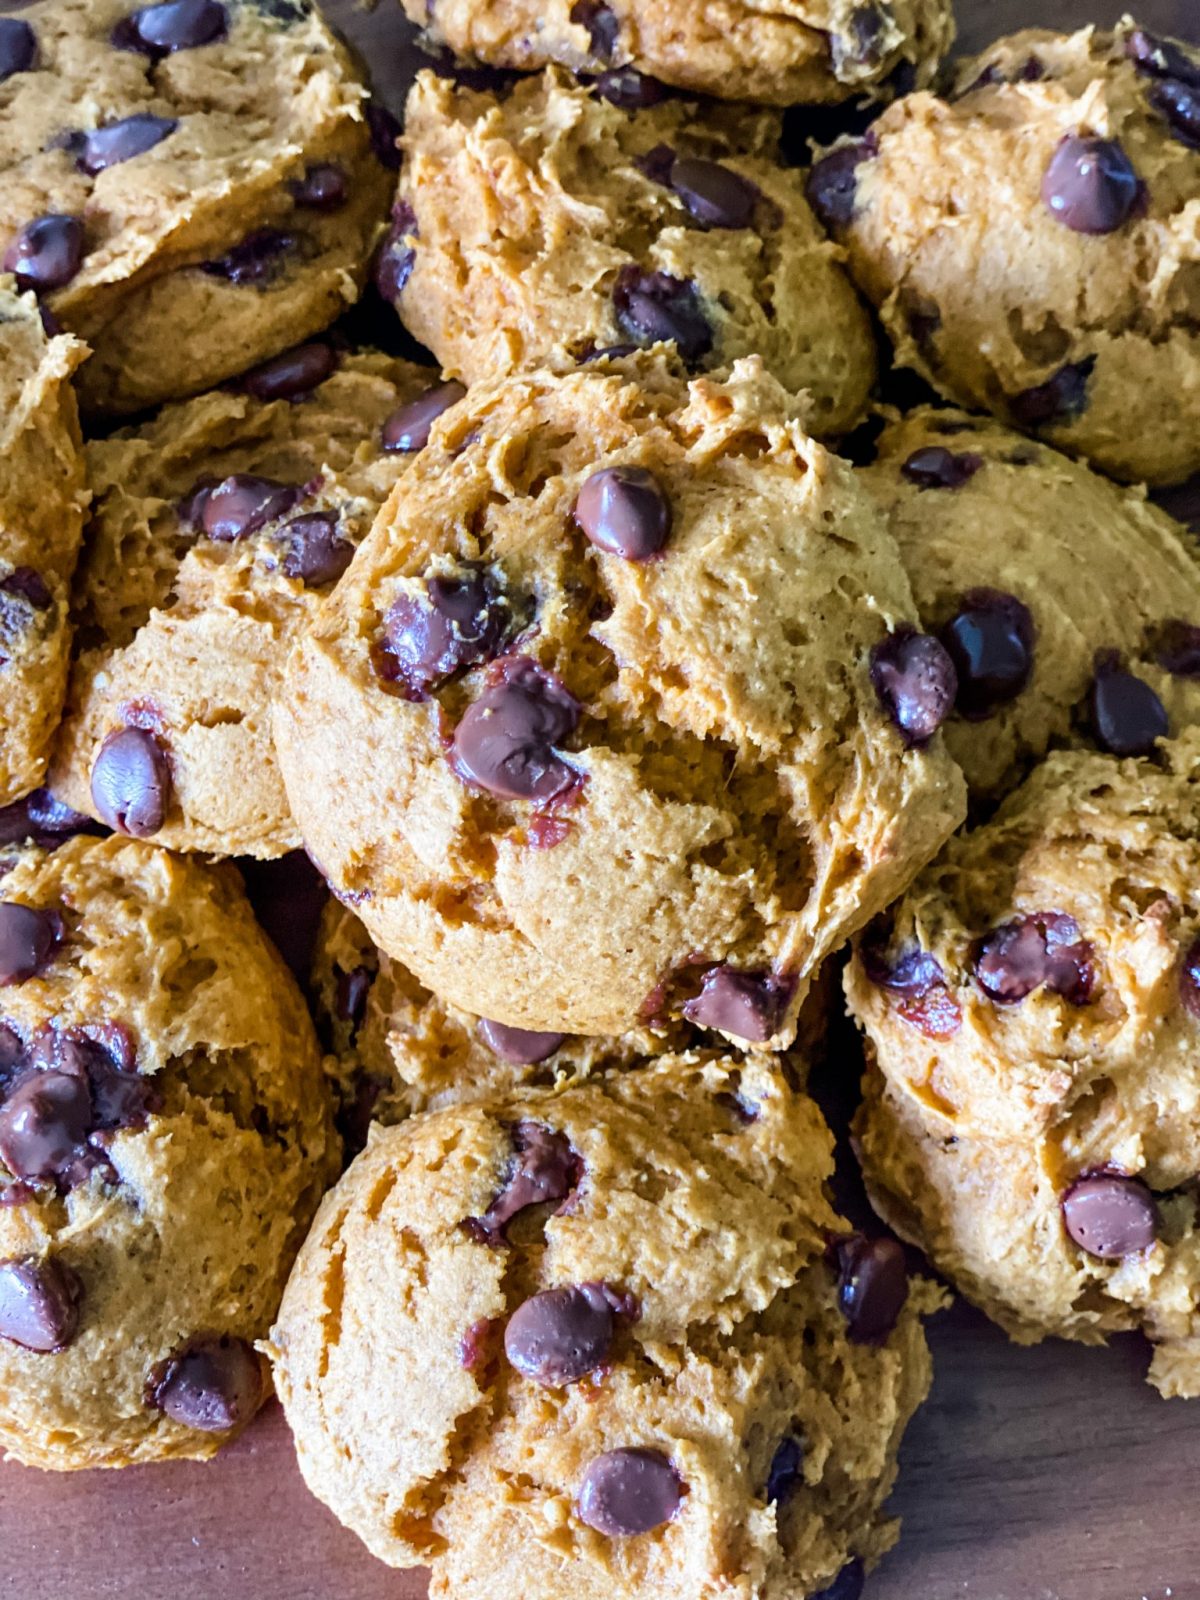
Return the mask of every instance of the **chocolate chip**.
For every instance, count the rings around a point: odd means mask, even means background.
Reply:
[[[1026,914],[996,927],[979,942],[975,955],[975,977],[991,999],[1001,1004],[1019,1003],[1040,987],[1065,998],[1071,1005],[1084,1005],[1091,999],[1094,982],[1094,952],[1091,943],[1083,938],[1073,917],[1055,912]]]
[[[1185,1009],[1196,1019],[1200,1021],[1200,939],[1196,939],[1184,955],[1180,976],[1180,996]]]
[[[265,1396],[261,1364],[252,1346],[242,1339],[225,1336],[196,1341],[169,1359],[152,1377],[147,1387],[147,1402],[179,1424],[203,1432],[226,1432],[253,1417]]]
[[[1021,600],[1005,592],[988,589],[968,590],[959,609],[938,635],[953,662],[957,679],[956,711],[970,720],[982,720],[1018,696],[1026,688],[1033,670],[1035,630],[1031,613]]]
[[[886,27],[886,19],[878,7],[864,6],[853,10],[849,17],[849,31],[845,34],[834,33],[830,38],[831,55],[835,76],[844,77],[848,68],[877,66],[882,58],[882,42]]]
[[[36,1071],[20,1080],[0,1108],[0,1157],[14,1177],[30,1180],[70,1179],[74,1163],[86,1157],[85,1147],[92,1122],[92,1102],[87,1078],[54,1070]]]
[[[1122,667],[1113,651],[1098,652],[1089,701],[1091,723],[1096,740],[1103,750],[1120,758],[1151,755],[1157,740],[1169,735],[1169,718],[1161,700],[1150,685]]]
[[[349,1023],[355,1032],[360,1027],[365,1016],[367,1001],[374,978],[374,973],[366,967],[360,966],[348,971],[337,970],[336,977],[335,1012],[339,1019]]]
[[[619,35],[619,21],[612,9],[601,0],[575,0],[569,15],[571,22],[586,29],[591,43],[591,54],[598,60],[611,61],[614,56]]]
[[[73,834],[98,834],[104,831],[93,819],[74,811],[57,800],[48,790],[41,788],[0,810],[0,845],[31,841],[44,848],[52,849]]]
[[[904,462],[900,469],[902,476],[923,490],[956,490],[965,485],[984,465],[982,457],[971,453],[955,453],[941,446],[927,446],[914,451]]]
[[[102,821],[115,831],[141,838],[151,837],[161,829],[170,803],[171,779],[165,753],[152,733],[138,727],[128,727],[108,735],[102,744],[91,771],[90,789],[93,802]]]
[[[601,98],[623,110],[635,111],[659,104],[669,94],[666,86],[654,78],[644,74],[631,67],[609,69],[592,79],[588,86]]]
[[[532,1206],[563,1201],[577,1188],[582,1176],[583,1164],[566,1135],[533,1121],[522,1121],[512,1129],[514,1154],[503,1185],[483,1215],[469,1220],[468,1230],[483,1241],[493,1243],[503,1239],[506,1226],[518,1213]]]
[[[137,10],[113,29],[112,42],[117,49],[134,50],[155,57],[161,57],[177,51],[199,47],[224,37],[227,30],[226,8],[215,0],[166,0]]]
[[[1171,40],[1158,37],[1138,27],[1125,40],[1125,54],[1143,73],[1158,78],[1168,78],[1200,88],[1200,60]]]
[[[810,1600],[861,1600],[865,1584],[865,1569],[861,1560],[856,1558],[843,1567],[832,1583],[820,1592],[812,1596]]]
[[[27,601],[34,609],[43,610],[48,609],[52,602],[53,596],[43,577],[34,569],[27,567],[16,567],[0,581],[0,592],[18,596]]]
[[[768,1504],[777,1505],[785,1501],[803,1480],[803,1467],[804,1453],[801,1441],[793,1436],[787,1436],[781,1440],[775,1451],[768,1474],[765,1497]]]
[[[1196,474],[1181,484],[1152,490],[1149,498],[1171,516],[1195,533],[1200,534],[1200,474]]]
[[[56,913],[38,910],[17,903],[0,901],[0,986],[18,984],[38,974],[46,965],[61,937],[62,921]]]
[[[1159,1219],[1157,1205],[1147,1185],[1140,1179],[1115,1172],[1099,1171],[1082,1175],[1064,1192],[1061,1203],[1064,1225],[1072,1241],[1090,1255],[1103,1260],[1119,1260],[1150,1248],[1156,1242]]]
[[[650,345],[660,342],[674,343],[686,364],[693,365],[713,349],[713,331],[706,317],[695,284],[662,272],[645,272],[633,265],[627,265],[619,274],[613,297],[616,321],[623,332],[641,345]]]
[[[576,1506],[581,1520],[601,1534],[610,1537],[627,1537],[644,1533],[669,1521],[676,1515],[682,1500],[683,1486],[668,1458],[659,1451],[641,1448],[623,1448],[607,1452],[593,1459],[584,1473]]]
[[[64,1263],[51,1256],[42,1260],[26,1257],[0,1261],[0,1336],[30,1351],[41,1354],[56,1353],[66,1348],[76,1336],[79,1326],[82,1285],[78,1275]]]
[[[280,270],[283,256],[295,247],[296,241],[293,235],[274,228],[262,228],[251,233],[223,256],[204,263],[202,270],[211,276],[221,277],[238,286],[267,283]]]
[[[1162,625],[1155,643],[1155,658],[1159,665],[1174,676],[1190,678],[1200,678],[1200,627],[1178,619],[1171,619]]]
[[[324,213],[336,212],[345,204],[348,193],[348,181],[344,170],[335,163],[316,163],[307,167],[302,178],[294,181],[288,186],[296,206]]]
[[[234,542],[255,533],[269,522],[285,515],[302,497],[300,489],[268,478],[247,474],[235,474],[228,477],[207,492],[200,510],[199,522],[204,534],[217,542]]]
[[[741,971],[729,966],[718,966],[705,973],[700,993],[687,1001],[682,1008],[684,1018],[698,1026],[715,1029],[750,1043],[764,1043],[777,1032],[795,988],[794,984],[768,971]]]
[[[383,425],[381,438],[384,449],[390,452],[410,453],[423,449],[428,443],[435,421],[466,395],[465,385],[453,380],[431,386],[416,399],[393,412]]]
[[[330,376],[337,364],[337,355],[329,344],[320,341],[302,344],[248,371],[240,381],[240,387],[261,401],[294,400],[307,396]]]
[[[1087,386],[1095,366],[1095,357],[1090,357],[1080,362],[1065,365],[1043,383],[1009,397],[1009,407],[1012,417],[1019,427],[1032,429],[1067,422],[1079,416],[1086,410],[1088,402]]]
[[[479,1025],[479,1033],[490,1050],[501,1059],[515,1065],[532,1065],[544,1061],[559,1050],[565,1041],[566,1035],[560,1033],[531,1031],[513,1027],[485,1018]]]
[[[1189,84],[1169,79],[1156,84],[1150,94],[1151,102],[1169,123],[1173,134],[1181,143],[1192,149],[1200,149],[1200,89]]]
[[[806,193],[810,206],[828,229],[835,231],[848,225],[853,217],[857,201],[858,167],[877,156],[879,148],[876,136],[869,134],[863,138],[839,147],[813,165],[806,184]]]
[[[1142,185],[1133,166],[1119,141],[1068,135],[1061,139],[1044,173],[1040,196],[1052,215],[1072,231],[1087,235],[1106,235],[1118,230],[1130,217],[1142,193]]]
[[[168,138],[180,126],[177,119],[160,117],[147,113],[138,113],[82,134],[79,138],[77,164],[79,170],[91,176],[96,176],[108,169],[140,156]]]
[[[303,582],[306,587],[315,588],[337,582],[349,566],[354,554],[354,545],[340,536],[338,519],[334,514],[317,512],[296,517],[281,525],[278,536],[286,548],[280,565],[286,576]]]
[[[869,1239],[859,1233],[836,1241],[836,1255],[839,1272],[838,1305],[846,1321],[849,1338],[855,1343],[876,1344],[884,1342],[893,1330],[908,1296],[908,1283],[903,1247],[893,1239],[885,1237]]]
[[[578,783],[580,775],[554,749],[577,728],[581,706],[554,675],[527,657],[514,656],[507,660],[501,680],[492,684],[467,708],[454,734],[453,749],[457,769],[464,779],[499,797],[546,802]]]
[[[603,360],[620,360],[634,354],[640,347],[633,344],[619,344],[601,347],[597,347],[589,341],[579,349],[576,359],[579,366]]]
[[[463,668],[493,659],[499,651],[512,619],[511,609],[493,572],[466,564],[454,575],[439,575],[426,578],[423,595],[401,594],[392,604],[384,618],[380,645],[375,655],[376,670],[385,681],[400,682],[412,700],[426,699],[431,691]]]
[[[756,186],[735,172],[717,162],[694,158],[676,158],[669,173],[669,185],[680,198],[689,214],[706,229],[741,229],[751,226],[760,194]]]
[[[83,259],[84,233],[81,219],[69,215],[52,213],[41,216],[22,227],[7,248],[3,258],[3,269],[15,275],[19,287],[23,290],[47,291],[63,287],[77,275]]]
[[[595,1282],[544,1291],[523,1302],[509,1321],[505,1331],[505,1351],[510,1364],[525,1377],[546,1387],[561,1387],[577,1381],[604,1363],[611,1347],[614,1323],[612,1308],[602,1286]]]
[[[392,222],[378,250],[373,269],[373,280],[378,291],[385,300],[393,304],[397,301],[407,284],[415,262],[415,248],[407,241],[417,235],[416,217],[411,208],[405,203],[397,206],[393,212]]]
[[[372,150],[381,164],[390,170],[400,170],[402,157],[398,144],[402,131],[400,123],[393,113],[376,100],[371,99],[366,102],[365,113]]]
[[[634,465],[600,469],[591,474],[582,486],[572,509],[572,517],[591,543],[606,553],[634,561],[643,561],[660,552],[666,544],[671,528],[671,506],[658,480],[646,469]]]
[[[943,645],[935,638],[917,632],[911,625],[901,624],[894,632],[872,649],[870,660],[870,677],[879,701],[909,747],[921,747],[932,739],[952,709],[957,691],[957,679],[953,662]]]
[[[25,21],[13,18],[0,18],[0,84],[15,74],[27,72],[34,62],[37,50],[37,41],[32,27]]]

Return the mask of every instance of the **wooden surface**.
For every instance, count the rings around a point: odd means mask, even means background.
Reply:
[[[894,1508],[906,1521],[901,1544],[868,1583],[867,1600],[1200,1600],[1200,1402],[1163,1402],[1141,1381],[1146,1351],[1131,1337],[1102,1352],[1053,1343],[1026,1352],[1012,1347],[978,1315],[960,1306],[936,1320],[930,1331],[937,1365],[934,1394],[909,1431]],[[10,1465],[0,1467],[0,1595],[29,1600],[87,1600],[94,1595],[146,1600],[416,1600],[425,1590],[420,1574],[397,1574],[376,1562],[302,1487],[280,1410],[273,1405],[242,1440],[215,1462],[53,1477]],[[974,48],[1023,23],[1060,27],[1115,20],[1125,8],[1118,0],[970,0],[960,8],[964,46]],[[329,8],[360,46],[388,97],[398,94],[414,58],[391,0],[371,14],[356,11],[350,0],[329,0]],[[1200,38],[1200,0],[1145,0],[1140,20]]]

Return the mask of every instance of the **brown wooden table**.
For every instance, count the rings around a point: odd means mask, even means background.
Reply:
[[[869,1582],[866,1600],[1200,1600],[1200,1403],[1163,1402],[1142,1381],[1146,1350],[1130,1337],[1101,1352],[1056,1343],[1018,1351],[974,1312],[961,1305],[932,1324],[937,1376],[933,1396],[908,1432],[894,1507],[906,1521],[903,1541]],[[281,1413],[274,1404],[242,1439],[212,1464],[140,1468],[117,1474],[42,1475],[10,1464],[0,1467],[0,1595],[28,1600],[385,1600],[418,1600],[426,1588],[420,1574],[397,1574],[377,1562],[303,1489]],[[1126,7],[1110,0],[960,0],[962,43],[972,49],[1025,22],[1054,27],[1114,21]],[[329,9],[362,49],[385,96],[396,98],[416,59],[393,0],[383,0],[375,13],[356,11],[351,0],[328,0]],[[1144,0],[1140,20],[1200,39],[1200,0]]]

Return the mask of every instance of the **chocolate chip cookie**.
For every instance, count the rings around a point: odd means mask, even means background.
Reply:
[[[373,239],[383,224],[392,174],[372,150],[366,95],[346,52],[307,0],[168,0],[136,7],[130,0],[48,0],[25,7],[9,24],[10,54],[0,86],[0,259],[23,287],[35,291],[58,323],[85,339],[95,353],[79,376],[80,397],[88,410],[126,412],[206,389],[325,326],[359,293]]]
[[[636,103],[661,90],[660,82],[715,97],[780,105],[840,102],[859,95],[884,98],[930,81],[955,35],[950,0],[786,0],[767,11],[744,0],[724,0],[699,8],[668,0],[549,0],[402,0],[409,18],[425,28],[434,45],[448,45],[460,55],[501,67],[530,72],[554,62],[578,74],[596,77],[605,93]]]
[[[1009,790],[1052,745],[1083,741],[1121,755],[1148,753],[1157,739],[1200,720],[1200,567],[1192,540],[1139,490],[1123,489],[1040,443],[1030,442],[988,419],[923,408],[884,429],[874,463],[861,474],[885,512],[911,579],[922,624],[944,644],[956,668],[955,713],[945,726],[945,742],[980,800]]]
[[[736,1572],[739,1594],[775,1600],[854,1580],[891,1544],[896,1527],[880,1517],[902,1432],[929,1385],[929,1365],[919,1317],[939,1301],[931,1285],[909,1280],[896,1241],[855,1236],[826,1199],[833,1143],[812,1102],[788,1089],[777,1063],[688,1055],[552,1093],[532,1091],[421,1116],[377,1135],[324,1204],[290,1281],[270,1348],[308,1486],[384,1560],[395,1566],[432,1565],[432,1595],[468,1600],[499,1593],[578,1594],[582,1599],[718,1594]]]
[[[1059,1335],[1093,1343],[1118,1330],[1141,1327],[1156,1346],[1150,1378],[1165,1394],[1200,1394],[1200,1329],[1195,1290],[1200,1261],[1195,1178],[1200,1166],[1200,1089],[1195,1068],[1200,1006],[1200,733],[1164,746],[1154,762],[1075,752],[1052,755],[988,824],[954,841],[897,905],[890,921],[866,934],[846,978],[851,1008],[865,1029],[874,1066],[858,1131],[865,1172],[882,1215],[926,1249],[936,1265],[1019,1341]]]
[[[471,382],[554,361],[585,361],[608,349],[669,342],[691,370],[727,367],[735,358],[756,352],[785,388],[810,395],[809,428],[819,436],[847,431],[860,417],[875,374],[875,341],[867,316],[804,196],[803,175],[780,164],[781,117],[773,112],[718,105],[704,109],[678,97],[631,112],[553,72],[522,81],[506,95],[475,92],[426,71],[419,77],[408,101],[396,225],[381,259],[387,291],[403,278],[394,300],[406,325],[448,371]]]
[[[0,278],[0,806],[9,805],[41,782],[62,704],[68,670],[69,636],[67,621],[70,579],[77,559],[87,499],[80,434],[71,374],[87,353],[77,340],[45,333],[33,296],[18,294],[11,278]]]
[[[207,1457],[252,1417],[268,1390],[268,1375],[251,1342],[269,1328],[293,1257],[330,1174],[333,1145],[317,1045],[299,993],[257,927],[232,869],[210,869],[133,840],[74,838],[52,853],[30,849],[0,881],[0,1445],[23,1463],[58,1469],[121,1465],[168,1457]]]
[[[1122,479],[1170,484],[1200,469],[1200,247],[1193,218],[1200,199],[1200,54],[1126,23],[1112,31],[1087,30],[1068,37],[1038,30],[1013,35],[961,69],[954,95],[916,94],[890,107],[861,140],[845,143],[813,167],[808,196],[849,252],[851,271],[881,314],[902,361],[960,403],[987,410]]]
[[[52,784],[59,799],[117,829],[178,849],[260,857],[280,856],[298,843],[272,750],[268,707],[293,637],[347,567],[358,543],[423,437],[423,415],[455,397],[428,371],[377,353],[345,353],[327,341],[312,341],[253,370],[236,385],[166,408],[151,421],[87,446],[95,500],[77,586],[78,647],[64,726],[56,746]]]
[[[283,778],[302,837],[338,897],[355,908],[378,945],[454,1006],[514,1027],[565,1034],[621,1034],[647,1022],[683,1019],[754,1045],[787,1043],[808,984],[824,957],[898,893],[963,816],[963,783],[936,734],[951,705],[953,668],[941,644],[920,633],[897,551],[851,468],[806,437],[785,394],[754,359],[736,365],[731,379],[682,382],[656,356],[482,385],[443,418],[389,501],[347,576],[294,649],[273,720]]]

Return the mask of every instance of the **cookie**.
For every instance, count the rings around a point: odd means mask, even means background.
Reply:
[[[87,498],[80,433],[71,375],[87,353],[76,339],[46,334],[33,296],[16,294],[12,278],[0,280],[0,807],[11,804],[41,782],[65,693],[70,643],[68,627],[69,588],[79,549]]]
[[[1200,738],[1194,731],[1162,749],[1155,763],[1077,752],[1052,755],[989,823],[955,840],[898,904],[890,925],[865,938],[847,974],[847,993],[874,1062],[858,1133],[867,1180],[881,1213],[922,1248],[952,1281],[1022,1343],[1053,1334],[1095,1344],[1114,1331],[1141,1328],[1156,1346],[1150,1378],[1165,1394],[1200,1394],[1200,1319],[1195,1308],[1200,1255],[1195,1176],[1200,1167],[1200,1087],[1195,1068],[1200,1008]]]
[[[342,572],[413,451],[413,404],[447,398],[428,370],[376,353],[342,354],[329,342],[313,341],[251,372],[239,385],[166,408],[148,423],[89,444],[87,456],[95,497],[77,588],[78,650],[51,781],[58,798],[114,827],[172,848],[220,855],[278,856],[299,844],[270,744],[269,704],[293,638]]]
[[[24,7],[9,28],[16,52],[0,85],[0,257],[24,288],[36,290],[56,322],[85,339],[94,353],[78,377],[81,400],[87,411],[128,412],[206,389],[320,329],[358,296],[370,248],[385,219],[391,175],[372,150],[365,93],[347,53],[307,0],[173,0],[136,7],[128,0],[48,0]]]
[[[334,1150],[316,1040],[298,991],[258,930],[232,869],[209,869],[133,840],[74,838],[52,853],[31,849],[0,881],[0,1446],[26,1464],[57,1469],[114,1466],[170,1457],[206,1458],[249,1420],[268,1391],[268,1376],[251,1343],[271,1325],[289,1267],[330,1173]]]
[[[805,436],[785,395],[755,360],[737,364],[730,380],[681,382],[654,356],[616,365],[517,377],[479,388],[438,423],[340,585],[296,646],[276,705],[274,727],[283,778],[301,834],[337,896],[356,910],[378,945],[453,1006],[516,1028],[575,1034],[622,1034],[644,1023],[684,1019],[755,1045],[788,1043],[809,981],[825,956],[897,894],[963,815],[962,781],[935,734],[949,704],[950,658],[918,631],[898,553],[850,468]]]
[[[950,0],[787,0],[769,13],[742,0],[722,0],[701,10],[674,0],[553,0],[549,5],[522,0],[430,0],[402,0],[409,18],[424,27],[431,43],[495,66],[529,72],[554,63],[580,74],[597,76],[604,92],[620,102],[654,97],[665,83],[699,94],[775,105],[837,103],[858,95],[881,99],[931,81],[955,34]]]
[[[850,269],[882,317],[901,361],[962,405],[985,409],[1122,479],[1170,483],[1200,469],[1200,349],[1195,290],[1200,259],[1193,214],[1200,199],[1200,55],[1124,23],[1114,31],[1085,30],[1070,37],[1037,30],[1014,35],[960,70],[958,94],[944,100],[922,92],[889,107],[861,141],[845,143],[819,162],[810,176],[809,197],[849,253]]]
[[[944,738],[977,800],[990,800],[1011,789],[1048,748],[1070,742],[1092,744],[1121,755],[1147,753],[1159,736],[1200,721],[1200,568],[1193,541],[1138,490],[1123,489],[1045,445],[1033,443],[986,419],[923,407],[884,429],[874,462],[861,476],[886,514],[911,580],[923,627],[940,638],[956,664],[956,713],[945,725]]]
[[[406,325],[449,372],[470,382],[552,362],[588,360],[602,350],[668,341],[691,370],[727,367],[737,357],[757,353],[785,388],[811,396],[810,429],[818,435],[844,433],[860,418],[876,370],[875,340],[866,313],[804,197],[803,175],[780,164],[781,116],[764,110],[718,105],[704,109],[679,98],[629,112],[554,72],[521,81],[506,95],[476,92],[425,71],[408,97],[396,226],[382,258],[385,291],[398,281],[397,261],[410,263],[395,302]]]
[[[813,1103],[787,1089],[777,1063],[688,1055],[552,1093],[531,1091],[421,1116],[377,1135],[325,1202],[292,1276],[270,1344],[275,1374],[308,1486],[387,1563],[433,1566],[431,1594],[469,1600],[502,1592],[611,1598],[731,1594],[774,1600],[857,1580],[891,1542],[896,1528],[880,1515],[901,1434],[930,1381],[920,1317],[940,1299],[930,1285],[906,1281],[903,1253],[894,1241],[852,1235],[825,1198],[833,1143]]]

